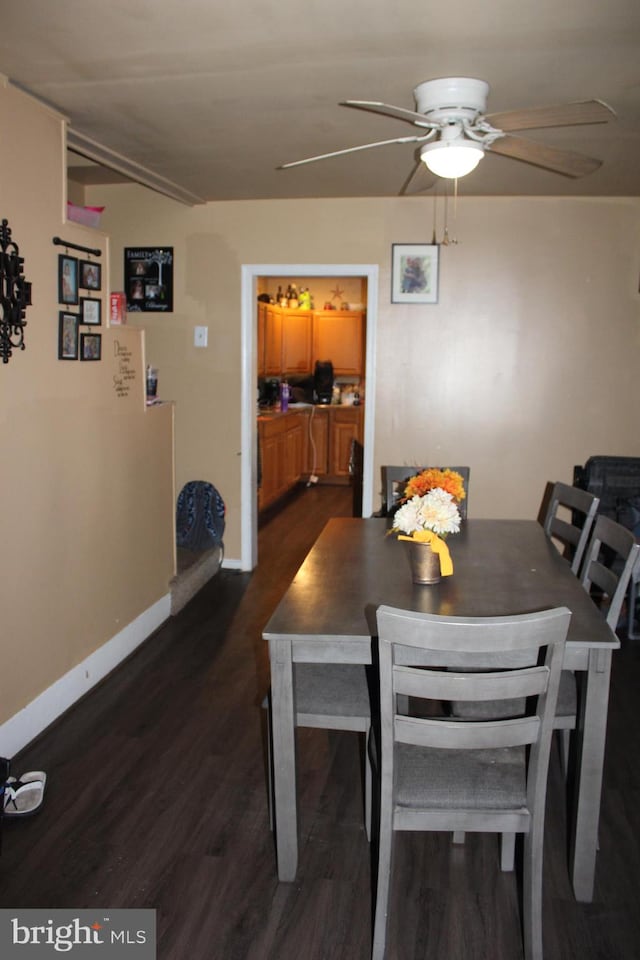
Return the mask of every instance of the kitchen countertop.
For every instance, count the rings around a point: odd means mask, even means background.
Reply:
[[[322,404],[300,403],[290,404],[288,411],[282,412],[278,405],[270,408],[260,408],[257,415],[259,420],[271,420],[292,414],[307,412],[311,410],[328,410],[333,405],[327,404]]]

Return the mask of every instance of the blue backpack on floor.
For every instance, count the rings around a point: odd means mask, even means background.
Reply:
[[[204,551],[217,546],[223,546],[223,537],[225,526],[225,504],[217,489],[210,483],[202,481],[191,481],[184,486],[178,497],[176,512],[176,532],[177,546],[193,551]]]

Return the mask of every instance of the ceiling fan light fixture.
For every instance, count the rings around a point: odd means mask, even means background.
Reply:
[[[439,177],[451,179],[456,179],[467,175],[475,169],[484,155],[484,148],[478,143],[458,139],[454,141],[441,140],[424,145],[420,153],[421,159],[432,173]]]

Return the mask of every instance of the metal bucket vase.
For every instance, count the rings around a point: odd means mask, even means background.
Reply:
[[[440,559],[439,554],[434,552],[429,543],[414,541],[407,541],[408,554],[412,577],[414,584],[434,584],[439,582],[441,578]]]

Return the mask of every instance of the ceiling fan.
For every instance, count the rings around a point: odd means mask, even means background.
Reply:
[[[416,111],[372,101],[346,100],[339,105],[370,111],[411,123],[423,132],[417,134],[369,143],[283,164],[280,170],[367,149],[397,143],[422,143],[416,165],[403,186],[401,193],[407,193],[421,174],[424,188],[425,166],[436,176],[456,179],[471,172],[487,152],[501,155],[526,162],[576,179],[593,172],[601,166],[601,161],[569,150],[551,147],[515,134],[514,131],[607,122],[615,113],[608,105],[597,99],[574,102],[555,106],[532,108],[489,114],[485,113],[489,86],[484,80],[457,77],[430,80],[419,84],[413,91],[416,104]]]

